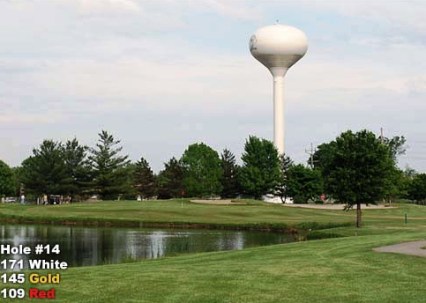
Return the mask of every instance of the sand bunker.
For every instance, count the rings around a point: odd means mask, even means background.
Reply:
[[[241,202],[232,202],[232,200],[206,200],[198,199],[196,200],[190,200],[190,202],[202,204],[219,205],[244,205],[247,203]]]

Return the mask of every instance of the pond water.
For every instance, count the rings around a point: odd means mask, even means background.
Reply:
[[[134,228],[77,227],[73,226],[33,225],[22,225],[2,224],[0,228],[0,244],[21,245],[32,247],[32,254],[18,257],[22,259],[43,259],[48,260],[55,259],[67,262],[70,267],[118,263],[133,260],[150,259],[186,253],[204,252],[230,250],[238,250],[249,247],[286,243],[294,241],[293,237],[288,234],[245,231],[210,230],[156,229]],[[37,244],[52,245],[59,244],[61,251],[59,255],[35,255],[33,247]],[[0,255],[1,259],[18,258],[12,256]],[[24,264],[29,263],[24,260]]]

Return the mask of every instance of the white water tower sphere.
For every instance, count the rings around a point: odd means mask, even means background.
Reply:
[[[284,84],[284,77],[288,69],[304,56],[307,50],[308,45],[306,35],[300,30],[294,27],[278,24],[264,27],[257,30],[252,36],[250,40],[250,50],[252,55],[259,61],[269,69],[273,77],[274,122],[274,143],[280,154],[284,154],[284,100],[283,96]]]

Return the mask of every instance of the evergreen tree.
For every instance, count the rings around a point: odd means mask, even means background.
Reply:
[[[89,157],[93,172],[93,184],[94,192],[100,195],[101,199],[114,199],[119,198],[121,194],[125,194],[129,190],[128,185],[128,179],[126,167],[129,163],[128,156],[120,156],[120,152],[122,151],[119,140],[115,140],[113,136],[103,129],[99,135],[99,139],[96,148],[90,149],[91,154]]]
[[[156,195],[157,189],[155,176],[148,162],[142,157],[135,165],[134,170],[134,186],[137,192],[143,199],[150,198]]]
[[[279,163],[278,152],[272,142],[252,136],[251,135],[245,144],[245,150],[242,156],[243,165],[240,174],[240,183],[245,193],[252,196],[257,199],[260,199],[264,194],[273,193],[280,179],[280,167]]]
[[[182,165],[178,160],[173,157],[165,164],[165,169],[161,171],[158,176],[158,198],[161,199],[179,198],[184,197],[186,193],[185,188],[183,183],[184,181],[185,171]]]
[[[235,198],[239,194],[238,171],[239,167],[236,163],[236,159],[234,155],[228,149],[224,149],[224,150],[221,156],[221,165],[223,173],[221,180],[222,187],[221,196],[223,198]]]
[[[15,180],[14,175],[12,170],[6,163],[1,160],[0,161],[0,197],[3,196],[14,195],[15,193]]]
[[[181,163],[183,164],[185,171],[184,183],[188,196],[195,197],[212,196],[220,194],[222,187],[221,182],[222,172],[220,160],[218,153],[210,147],[203,143],[198,143],[188,146],[181,159]]]
[[[293,162],[289,157],[284,154],[279,155],[279,166],[280,172],[279,179],[275,188],[275,194],[280,197],[280,198],[283,204],[286,200],[289,196],[288,189],[289,176],[288,175],[290,167],[292,167],[293,163]]]
[[[33,155],[26,159],[22,163],[21,178],[27,192],[37,194],[35,195],[48,194],[53,194],[62,195],[67,193],[71,185],[72,181],[68,173],[63,156],[63,147],[61,143],[50,140],[44,140],[39,148],[33,149]]]
[[[87,155],[88,146],[81,146],[75,137],[73,140],[68,140],[63,147],[62,154],[63,152],[63,158],[65,162],[66,169],[71,181],[70,185],[68,189],[68,194],[71,195],[73,201],[77,199],[81,199],[82,195],[89,190],[91,179],[91,172]]]

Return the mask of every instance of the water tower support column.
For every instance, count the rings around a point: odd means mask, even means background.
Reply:
[[[272,68],[271,72],[273,76],[273,92],[274,114],[274,143],[279,153],[279,154],[283,154],[285,150],[285,130],[284,107],[284,77],[287,69],[279,68]]]

